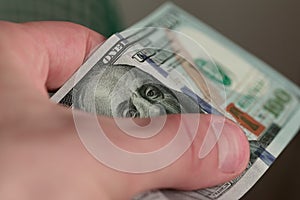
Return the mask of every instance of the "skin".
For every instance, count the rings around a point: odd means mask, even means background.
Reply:
[[[197,130],[197,135],[191,146],[178,160],[167,167],[150,173],[138,174],[125,173],[111,169],[94,158],[81,143],[75,128],[72,111],[48,101],[47,90],[55,89],[61,86],[81,64],[94,46],[105,40],[102,36],[88,29],[78,25],[62,22],[39,22],[20,24],[5,22],[0,22],[0,89],[1,93],[0,104],[0,199],[20,199],[24,200],[53,199],[71,200],[82,199],[129,199],[134,195],[140,192],[155,188],[197,189],[218,184],[234,178],[244,170],[249,159],[249,147],[248,142],[241,130],[230,121],[226,121],[220,139],[207,156],[199,159],[198,153],[208,129],[211,116],[195,114],[179,115],[169,115],[160,135],[147,140],[138,141],[125,136],[110,117],[98,116],[99,121],[107,133],[109,138],[119,146],[131,151],[148,151],[160,147],[176,134],[180,120],[184,117],[187,127],[192,119],[200,116],[201,126]],[[227,164],[220,168],[219,158],[220,154],[219,147],[223,145],[229,149],[235,145],[237,149],[229,151],[231,156],[226,157]],[[137,123],[142,125],[147,123],[147,119],[138,119]]]

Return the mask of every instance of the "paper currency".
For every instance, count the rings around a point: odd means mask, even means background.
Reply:
[[[83,65],[76,73],[51,99],[66,106],[81,109],[85,111],[115,117],[148,117],[174,113],[210,113],[227,116],[241,126],[249,140],[251,149],[251,157],[247,170],[239,177],[231,181],[212,188],[188,192],[166,190],[149,192],[141,195],[135,199],[238,199],[249,190],[268,168],[300,128],[300,89],[295,85],[259,60],[234,44],[206,25],[171,3],[167,3],[148,17],[126,31],[114,35],[105,42]]]

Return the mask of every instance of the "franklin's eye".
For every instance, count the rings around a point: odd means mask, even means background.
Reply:
[[[156,87],[152,85],[144,85],[142,88],[143,94],[144,94],[143,96],[148,99],[153,100],[155,100],[163,98],[163,95],[161,91]]]
[[[123,117],[132,118],[140,117],[139,116],[140,114],[135,107],[130,107],[132,108],[128,108],[123,111]]]

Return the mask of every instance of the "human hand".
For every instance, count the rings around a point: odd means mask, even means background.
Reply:
[[[199,159],[198,153],[207,134],[212,134],[209,128],[211,115],[188,114],[184,115],[168,115],[159,135],[146,140],[131,139],[120,130],[113,119],[98,115],[99,122],[109,138],[119,146],[129,151],[142,152],[152,151],[165,145],[178,131],[178,125],[182,119],[187,127],[195,119],[201,121],[197,130],[197,134],[189,149],[173,163],[162,169],[147,173],[128,173],[112,169],[103,163],[96,160],[85,148],[79,139],[71,110],[50,102],[47,94],[47,90],[55,89],[61,86],[83,62],[89,52],[98,44],[104,41],[103,37],[96,33],[81,26],[63,22],[38,22],[19,24],[0,22],[0,90],[2,95],[0,101],[0,199],[64,199],[130,199],[133,195],[150,189],[163,188],[171,188],[189,190],[212,186],[232,179],[241,173],[247,165],[249,158],[249,147],[248,142],[242,131],[232,121],[226,120],[220,137],[208,155]],[[147,119],[135,119],[138,124],[148,124]]]

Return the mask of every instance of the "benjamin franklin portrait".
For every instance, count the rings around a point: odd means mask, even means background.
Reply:
[[[136,117],[143,118],[163,115],[167,114],[186,113],[203,113],[202,108],[189,96],[181,92],[168,88],[158,80],[151,75],[143,71],[136,67],[128,65],[115,65],[111,66],[107,66],[100,72],[96,70],[92,71],[78,83],[74,89],[73,98],[73,106],[84,111],[112,117]]]

